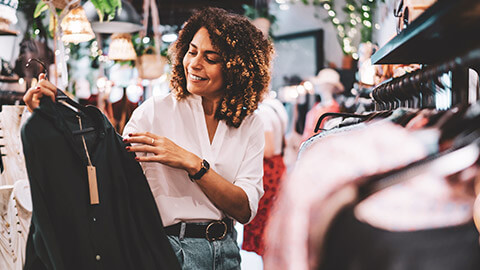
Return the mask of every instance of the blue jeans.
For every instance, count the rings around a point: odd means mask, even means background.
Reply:
[[[236,232],[234,228],[232,233],[228,233],[222,240],[217,240],[211,242],[204,238],[185,238],[181,239],[177,236],[167,236],[171,244],[179,262],[183,270],[225,270],[236,269],[240,270],[240,265],[241,261],[239,248],[236,241]]]

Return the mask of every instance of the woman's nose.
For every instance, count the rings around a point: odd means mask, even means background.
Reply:
[[[191,58],[190,62],[190,66],[195,69],[200,69],[201,67],[201,59],[198,54],[196,55],[195,56]]]

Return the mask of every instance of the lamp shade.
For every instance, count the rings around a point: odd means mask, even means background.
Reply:
[[[141,17],[136,11],[132,5],[127,0],[122,0],[122,7],[121,12],[117,14],[113,20],[100,22],[97,11],[91,1],[87,1],[83,6],[86,13],[88,19],[91,23],[93,31],[97,33],[130,33],[140,31],[143,27],[141,21]]]
[[[90,24],[86,17],[84,9],[80,6],[79,6],[68,13],[62,21],[61,25],[63,33],[62,37],[62,41],[72,43],[78,44],[78,43],[87,41],[93,39],[95,36],[93,32]]]
[[[11,35],[15,35],[18,33],[17,32],[10,29],[9,28],[10,24],[15,24],[17,23],[17,19],[16,12],[18,5],[18,1],[16,0],[0,0],[0,34],[4,35],[7,34]]]
[[[114,33],[111,38],[111,42],[109,48],[108,56],[110,60],[136,60],[136,55],[131,39],[131,35],[127,33]]]

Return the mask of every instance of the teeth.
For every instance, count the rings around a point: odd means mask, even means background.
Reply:
[[[190,74],[189,73],[189,77],[194,80],[205,80],[203,78]]]

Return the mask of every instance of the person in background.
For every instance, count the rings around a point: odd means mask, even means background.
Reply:
[[[316,125],[317,121],[321,115],[327,112],[340,112],[340,106],[336,99],[344,90],[344,86],[340,81],[340,75],[335,70],[328,68],[320,70],[317,76],[312,79],[312,84],[313,82],[315,92],[320,95],[321,101],[315,105],[307,112],[304,131],[302,136],[303,142],[315,134],[314,130]],[[323,126],[320,126],[321,129]]]
[[[242,249],[248,251],[252,251],[263,257],[265,247],[263,235],[265,225],[271,209],[274,204],[281,180],[285,172],[286,168],[283,158],[283,152],[285,144],[285,140],[284,136],[288,122],[288,114],[283,104],[277,99],[269,97],[260,103],[257,113],[264,123],[265,145],[263,164],[264,171],[263,186],[265,192],[259,203],[259,209],[255,218],[248,224],[244,226]]]
[[[165,97],[154,97],[147,100],[134,111],[124,130],[124,141],[131,144],[125,148],[137,154],[136,159],[141,163],[160,212],[170,242],[183,269],[240,269],[240,255],[232,219],[244,224],[249,222],[255,217],[259,201],[263,194],[263,168],[262,163],[264,146],[263,125],[261,119],[254,112],[268,87],[270,79],[270,66],[273,50],[271,42],[245,17],[229,13],[222,9],[209,7],[194,13],[185,24],[171,50],[173,63],[171,84],[172,92]],[[42,76],[36,88],[28,91],[24,99],[30,109],[36,108],[42,95],[46,95],[54,99],[56,88]]]

